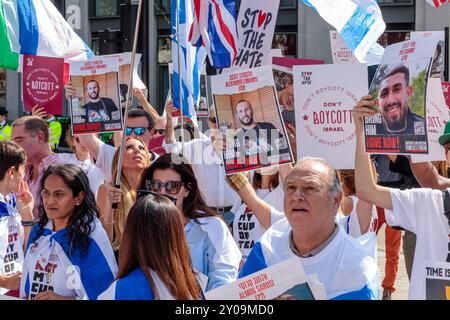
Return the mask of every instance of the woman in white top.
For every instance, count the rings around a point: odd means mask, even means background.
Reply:
[[[173,202],[176,198],[163,195],[158,195],[149,191],[139,195],[138,200],[129,212],[120,248],[119,263],[119,271],[116,281],[98,298],[102,300],[181,300],[201,299],[202,291],[193,271],[188,245],[186,240],[182,218]]]

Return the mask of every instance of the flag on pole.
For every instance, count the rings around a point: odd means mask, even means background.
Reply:
[[[376,1],[372,0],[303,0],[303,2],[316,10],[323,19],[334,27],[338,31],[345,42],[360,62],[365,63],[368,58],[372,61],[376,60],[380,61],[384,51],[382,47],[376,42],[383,33],[386,27],[381,11]],[[368,57],[368,55],[374,55],[377,57]]]
[[[180,109],[179,94],[180,94],[179,81],[181,75],[182,83],[181,93],[183,109],[183,115],[188,117],[196,121],[195,105],[198,103],[200,96],[200,72],[203,67],[206,54],[204,47],[194,47],[188,40],[190,26],[193,20],[193,8],[191,0],[172,0],[171,14],[172,34],[172,62],[173,66],[172,85],[172,100],[175,108]],[[176,2],[179,1],[179,6],[178,10],[179,18],[179,33],[180,39],[177,38],[176,21]],[[180,45],[180,64],[181,70],[178,70],[178,45]]]
[[[236,7],[235,0],[193,0],[195,15],[193,23],[190,27],[189,40],[194,46],[205,46],[211,65],[217,68],[227,68],[233,65],[237,55],[238,47],[238,40],[236,22]]]
[[[440,7],[440,6],[446,2],[450,2],[450,0],[425,0],[431,5],[432,5],[436,8]]]
[[[56,57],[65,58],[68,62],[73,61],[86,60],[94,55],[92,51],[78,35],[73,30],[50,0],[0,0],[0,67],[4,67],[15,70],[19,68],[20,54],[26,54],[51,57]]]

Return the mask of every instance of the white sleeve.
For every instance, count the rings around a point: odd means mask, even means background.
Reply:
[[[112,180],[112,174],[111,172],[112,164],[115,152],[116,152],[116,148],[104,143],[105,142],[100,141],[99,144],[99,150],[97,160],[95,164],[102,172],[104,176],[106,182],[111,182]]]
[[[438,218],[439,213],[444,212],[442,191],[422,188],[405,190],[391,189],[390,192],[393,208],[393,210],[385,210],[386,221],[391,226],[398,226],[415,233],[419,225],[428,223],[432,219]]]
[[[194,142],[199,140],[197,139],[184,143],[183,152],[183,156],[188,162],[189,163],[193,163],[194,161],[193,157],[194,153],[192,149],[196,149]],[[164,140],[163,144],[163,148],[164,147],[167,153],[181,153],[182,149],[182,146],[180,142],[176,142],[172,144],[166,144]],[[201,149],[196,150],[201,154],[204,151]]]
[[[272,207],[271,208],[271,226],[277,222],[285,218],[285,214],[284,213],[279,211]]]

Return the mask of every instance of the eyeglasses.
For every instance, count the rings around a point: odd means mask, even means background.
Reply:
[[[148,128],[142,127],[126,127],[125,134],[126,136],[130,136],[134,130],[135,135],[138,136],[142,136]]]
[[[147,189],[152,191],[156,193],[160,193],[163,187],[166,191],[168,193],[172,195],[177,195],[180,190],[183,183],[182,181],[168,181],[164,183],[158,180],[147,180],[145,181],[146,187]]]
[[[169,195],[157,193],[149,190],[138,190],[137,195],[138,200],[139,198],[144,197],[148,195],[158,196],[162,196],[168,199],[174,203],[176,206],[177,198],[174,197]]]
[[[153,133],[156,134],[165,134],[165,129],[153,129]]]

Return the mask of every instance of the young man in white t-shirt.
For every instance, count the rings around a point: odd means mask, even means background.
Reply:
[[[357,196],[378,206],[386,209],[386,221],[391,226],[399,226],[416,234],[417,239],[409,292],[409,299],[427,299],[431,300],[446,299],[446,291],[450,281],[450,231],[449,223],[450,214],[444,210],[444,194],[441,190],[423,189],[399,190],[379,186],[374,183],[369,156],[364,153],[364,132],[363,122],[365,116],[373,116],[378,110],[374,109],[375,103],[371,96],[364,96],[353,110],[353,114],[357,137],[355,172]],[[389,93],[394,105],[396,100],[400,99],[395,91]],[[450,125],[447,124],[445,133],[450,133]],[[444,140],[440,139],[441,144],[445,144]],[[448,152],[446,147],[446,154],[448,160]]]
[[[32,212],[34,204],[33,198],[24,181],[25,167],[27,158],[24,150],[15,143],[8,141],[0,141],[0,294],[19,296],[13,292],[19,291],[24,253],[23,247],[27,242],[29,233],[34,223],[32,217]]]

